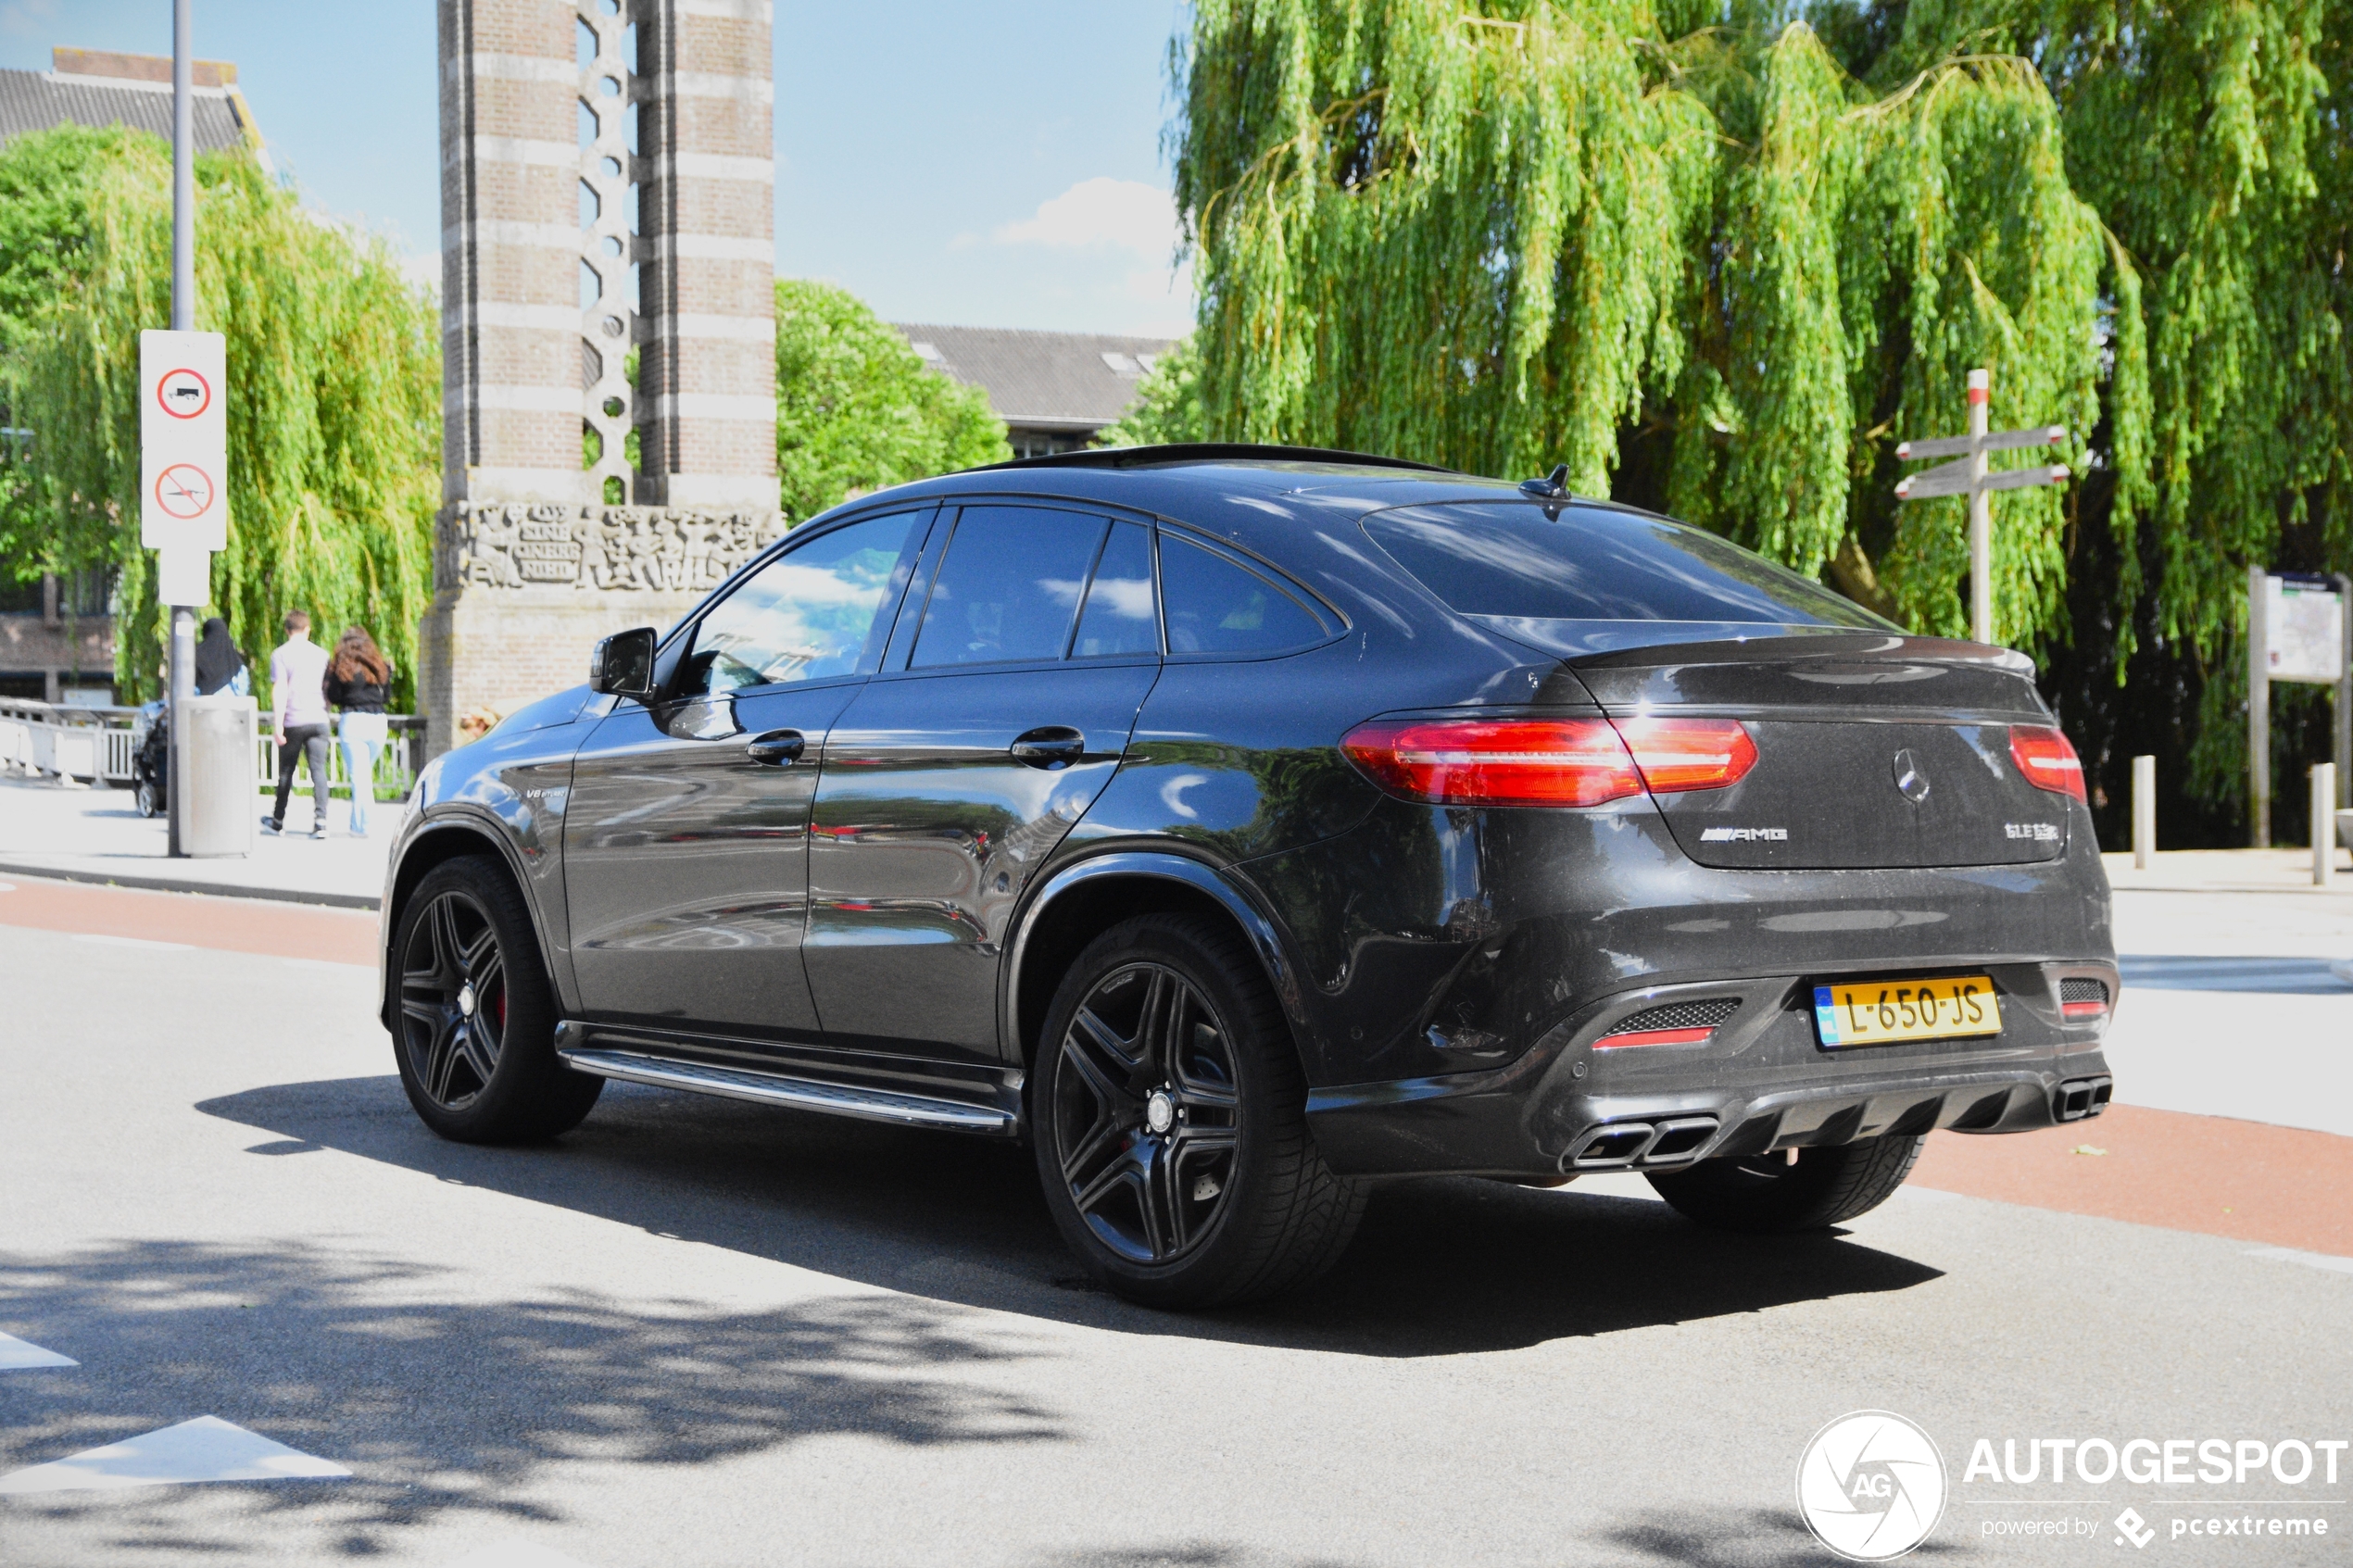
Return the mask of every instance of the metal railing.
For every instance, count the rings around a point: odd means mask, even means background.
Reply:
[[[0,698],[0,768],[125,788],[133,783],[135,757],[147,734],[144,709],[57,705],[26,699]],[[378,755],[373,782],[379,799],[405,798],[414,781],[413,760],[422,741],[423,718],[412,715],[387,715],[388,740]],[[276,747],[265,732],[256,739],[254,778],[258,792],[274,792],[278,763]],[[341,747],[330,741],[329,776],[332,788],[348,796],[351,784]],[[308,788],[307,766],[298,770],[297,786]]]

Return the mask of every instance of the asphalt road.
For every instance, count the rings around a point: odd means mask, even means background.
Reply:
[[[1730,1239],[1693,1228],[1622,1179],[1544,1192],[1449,1180],[1384,1189],[1341,1268],[1310,1293],[1251,1311],[1185,1319],[1143,1311],[1086,1288],[1053,1236],[1023,1154],[978,1143],[615,1085],[578,1134],[537,1150],[475,1150],[438,1142],[409,1112],[357,965],[0,927],[0,1330],[80,1363],[0,1371],[0,1564],[315,1562],[577,1564],[1773,1564],[1830,1562],[1798,1520],[1793,1475],[1809,1436],[1849,1411],[1888,1409],[1920,1424],[1942,1448],[1953,1497],[1922,1554],[1962,1562],[2353,1562],[2353,1450],[2339,1455],[2338,1480],[2062,1484],[1964,1478],[1976,1441],[2353,1439],[2353,1264],[2237,1240],[1911,1188],[1842,1233],[1788,1240]],[[12,1493],[10,1474],[208,1415],[349,1471],[346,1476]],[[2172,1537],[2227,1510],[2233,1518],[2326,1517],[2328,1538]],[[2123,1548],[2111,1521],[2128,1506],[2157,1534]],[[2067,1521],[2068,1536],[2017,1535],[2021,1521]]]

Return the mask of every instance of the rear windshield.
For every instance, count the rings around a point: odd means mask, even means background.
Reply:
[[[1365,532],[1409,573],[1458,613],[1545,620],[1659,621],[1808,624],[1888,629],[1891,624],[1825,587],[1705,532],[1666,521],[1606,508],[1498,502],[1421,506],[1378,512],[1364,520]]]

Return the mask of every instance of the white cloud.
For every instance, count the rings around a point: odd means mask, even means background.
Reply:
[[[1164,265],[1174,253],[1177,233],[1176,212],[1170,193],[1141,182],[1098,177],[1080,182],[1040,205],[1033,218],[999,226],[990,237],[998,243],[1068,248],[1103,246],[1125,249]]]
[[[0,33],[14,36],[45,39],[55,31],[57,10],[56,0],[7,0],[6,4],[0,4]]]

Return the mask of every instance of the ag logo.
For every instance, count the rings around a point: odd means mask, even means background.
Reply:
[[[1869,1411],[1840,1417],[1818,1432],[1805,1449],[1797,1471],[1797,1499],[1801,1512],[1818,1539],[1835,1554],[1856,1562],[1882,1562],[1905,1555],[1921,1543],[1938,1522],[1946,1499],[1946,1474],[1940,1451],[1920,1426],[1890,1412]]]

